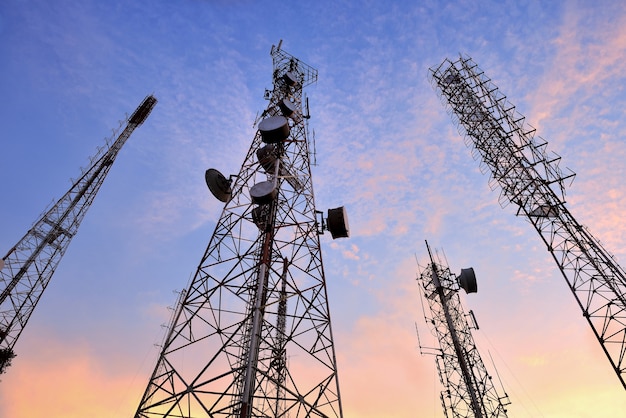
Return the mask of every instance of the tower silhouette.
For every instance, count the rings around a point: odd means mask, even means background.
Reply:
[[[481,167],[491,172],[490,185],[501,187],[500,202],[503,206],[511,203],[517,206],[517,216],[523,216],[536,229],[558,266],[586,319],[622,385],[626,388],[626,274],[610,254],[590,232],[573,217],[565,203],[565,181],[574,177],[574,173],[564,173],[558,166],[560,156],[546,151],[547,142],[534,134],[536,130],[524,123],[524,119],[471,58],[461,56],[457,61],[446,60],[436,68],[430,70],[429,77],[445,103],[476,158],[481,160]]]
[[[90,164],[62,197],[36,221],[34,225],[0,261],[0,361],[0,373],[4,372],[15,355],[13,348],[72,239],[77,233],[79,226],[102,184],[120,150],[135,129],[143,123],[158,101],[151,95],[146,97],[135,111],[119,128],[112,138],[118,137],[112,142],[108,141],[90,160]]]
[[[206,170],[205,177],[209,189],[225,206],[194,276],[179,300],[155,368],[136,412],[136,417],[313,417],[342,417],[342,411],[333,338],[319,236],[328,229],[334,238],[349,236],[344,208],[330,209],[326,218],[315,207],[310,161],[311,150],[308,135],[308,106],[303,105],[302,88],[317,81],[317,71],[281,49],[281,43],[270,51],[273,62],[273,89],[265,92],[270,104],[257,121],[257,131],[238,174],[226,177],[214,169]]]

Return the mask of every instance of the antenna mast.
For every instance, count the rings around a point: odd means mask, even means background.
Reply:
[[[336,238],[349,236],[344,208],[330,209],[325,220],[315,208],[311,174],[307,119],[303,113],[302,88],[317,81],[317,71],[281,49],[280,45],[271,49],[273,61],[273,90],[264,94],[270,103],[260,116],[255,136],[238,174],[227,178],[215,169],[206,170],[205,177],[209,189],[225,206],[203,257],[182,301],[181,310],[168,335],[135,416],[147,418],[193,416],[232,417],[342,417],[335,353],[319,237],[325,228]]]
[[[468,293],[477,292],[476,279],[472,268],[463,269],[458,277],[454,276],[445,262],[434,258],[426,241],[430,261],[417,278],[430,309],[430,318],[425,312],[425,319],[438,339],[440,348],[436,352],[436,363],[441,382],[445,389],[441,393],[441,400],[445,415],[453,417],[490,418],[507,416],[505,406],[509,404],[507,396],[499,396],[487,371],[473,340],[471,329],[457,292],[462,288]]]
[[[74,235],[77,233],[80,224],[100,188],[118,153],[133,131],[144,122],[157,102],[152,95],[146,97],[132,115],[127,119],[123,130],[112,144],[107,140],[106,146],[102,148],[90,159],[90,166],[82,171],[81,176],[76,180],[66,194],[53,205],[0,261],[0,373],[4,372],[15,355],[13,348]]]
[[[560,156],[545,151],[547,141],[535,136],[535,130],[524,124],[524,118],[470,58],[461,57],[456,61],[445,60],[439,67],[430,70],[429,78],[450,111],[454,121],[465,134],[466,144],[472,148],[472,152],[491,173],[490,184],[501,188],[500,201],[502,206],[512,203],[517,206],[517,216],[524,216],[536,230],[552,255],[619,380],[626,390],[626,274],[609,253],[587,229],[577,222],[565,205],[565,181],[574,177],[573,173],[563,173],[558,165]]]

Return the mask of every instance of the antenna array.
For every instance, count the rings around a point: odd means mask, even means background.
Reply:
[[[475,157],[481,160],[481,166],[490,172],[490,185],[501,188],[500,203],[504,205],[511,203],[517,207],[517,216],[524,216],[536,230],[552,255],[592,330],[622,385],[626,387],[626,273],[592,234],[576,220],[565,205],[565,182],[573,178],[574,173],[564,173],[558,166],[560,156],[546,152],[546,141],[535,136],[535,130],[526,125],[522,116],[475,63],[468,57],[461,57],[455,61],[446,60],[438,67],[430,70],[430,78]]]

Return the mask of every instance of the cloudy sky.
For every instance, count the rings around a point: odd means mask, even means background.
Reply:
[[[563,160],[578,175],[566,194],[570,211],[621,261],[626,264],[626,188],[622,181],[626,174],[626,5],[607,1],[324,1],[180,0],[139,2],[112,0],[5,0],[0,3],[0,185],[0,253],[4,254],[22,237],[47,206],[63,195],[111,130],[150,93],[160,100],[151,115],[126,143],[15,348],[18,356],[0,382],[0,417],[127,417],[133,415],[153,368],[176,295],[194,274],[223,206],[206,189],[203,176],[209,166],[228,174],[237,172],[254,135],[253,121],[266,106],[262,92],[271,86],[271,46],[283,40],[282,48],[320,71],[318,83],[307,88],[317,151],[313,172],[318,210],[346,205],[352,236],[346,240],[322,239],[344,417],[443,417],[434,357],[420,355],[415,327],[426,345],[436,344],[424,323],[416,279],[418,262],[428,259],[424,240],[445,254],[453,272],[472,265],[477,274],[479,293],[461,297],[467,310],[473,309],[481,328],[474,335],[488,370],[495,375],[494,363],[511,401],[510,417],[613,418],[626,411],[625,393],[552,259],[534,229],[508,206],[504,210],[427,80],[428,69],[461,53],[471,56]]]

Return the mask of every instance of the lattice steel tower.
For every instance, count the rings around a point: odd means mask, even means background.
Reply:
[[[329,210],[326,219],[315,207],[310,165],[310,153],[307,126],[308,110],[303,104],[302,88],[317,81],[317,71],[281,49],[280,44],[270,52],[273,62],[273,90],[265,93],[270,103],[259,119],[258,128],[238,175],[227,178],[214,169],[206,170],[205,177],[209,189],[225,206],[197,270],[180,300],[153,373],[136,413],[136,417],[342,417],[336,361],[319,235],[327,228],[334,238],[348,237],[347,219],[343,207]]]
[[[135,129],[145,121],[157,101],[153,96],[147,96],[131,116],[121,124],[119,128],[106,143],[90,160],[90,164],[73,183],[69,191],[38,219],[34,225],[0,261],[0,336],[0,373],[4,371],[14,356],[13,348],[74,235],[76,234],[80,224],[95,197],[121,148]]]
[[[461,288],[468,293],[477,292],[477,284],[473,268],[462,269],[458,277],[453,275],[446,262],[440,257],[434,257],[427,242],[429,262],[425,267],[420,267],[418,279],[421,293],[429,305],[430,316],[424,311],[425,320],[430,326],[439,343],[439,349],[425,349],[419,344],[423,354],[434,354],[441,383],[445,388],[440,395],[442,405],[446,417],[465,417],[469,418],[508,417],[505,406],[509,404],[507,395],[499,395],[476,347],[470,328],[479,329],[473,313],[465,314],[458,293]],[[472,321],[472,326],[468,322],[468,316]]]
[[[558,168],[559,156],[546,152],[546,141],[535,135],[535,130],[524,123],[524,118],[481,70],[469,57],[461,57],[456,61],[445,60],[439,67],[430,70],[429,77],[445,103],[476,158],[483,160],[481,166],[491,171],[490,185],[501,187],[500,203],[504,206],[510,202],[518,207],[517,215],[525,217],[534,226],[556,262],[591,328],[625,389],[626,353],[626,274],[609,253],[589,231],[576,221],[565,205],[565,181],[575,174],[565,174]]]

